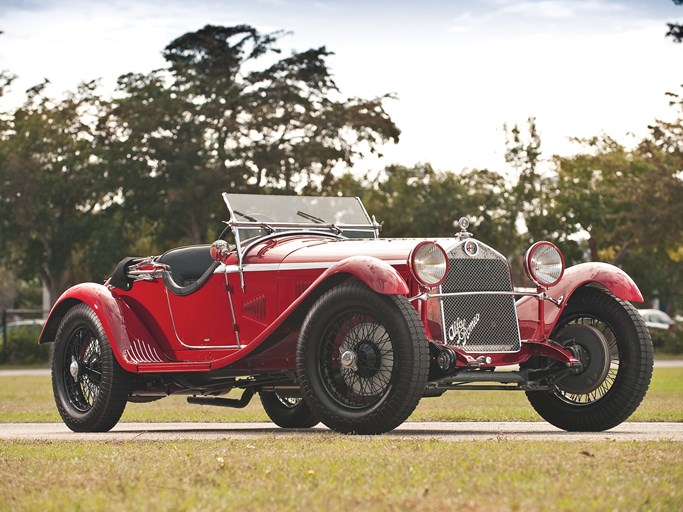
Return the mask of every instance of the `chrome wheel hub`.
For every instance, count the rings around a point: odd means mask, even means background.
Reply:
[[[75,357],[72,357],[72,361],[69,366],[69,371],[75,382],[79,381],[78,380],[79,370],[79,365]]]
[[[341,363],[342,367],[350,369],[354,371],[358,371],[357,360],[357,355],[354,351],[350,350],[345,350],[341,355]]]

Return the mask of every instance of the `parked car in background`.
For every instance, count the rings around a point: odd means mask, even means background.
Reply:
[[[661,310],[653,309],[639,309],[638,312],[642,315],[646,325],[649,329],[673,330],[675,325],[674,320],[667,314]]]
[[[468,232],[469,222],[461,217],[459,232],[448,238],[390,239],[379,237],[380,225],[354,197],[259,196],[225,193],[228,218],[225,229],[213,244],[174,248],[159,256],[124,258],[106,284],[84,283],[67,290],[53,307],[39,341],[55,342],[52,381],[57,408],[67,426],[75,431],[107,431],[117,423],[128,401],[147,402],[173,394],[187,395],[191,404],[243,408],[257,393],[269,418],[282,427],[308,428],[320,422],[341,433],[376,434],[392,430],[408,418],[422,398],[439,396],[447,391],[508,389],[525,392],[533,408],[550,423],[570,431],[598,431],[612,428],[628,418],[642,401],[652,377],[653,351],[650,333],[631,302],[642,302],[642,296],[633,280],[619,268],[601,263],[584,263],[566,269],[561,251],[549,241],[532,244],[524,258],[525,273],[537,286],[530,291],[514,291],[508,258]],[[241,399],[224,397],[230,390],[242,390]]]

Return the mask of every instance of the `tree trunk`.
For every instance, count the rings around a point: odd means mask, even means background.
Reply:
[[[589,248],[590,252],[590,257],[591,261],[595,262],[599,261],[598,247],[597,244],[596,240],[591,236],[588,241]]]
[[[621,263],[628,253],[631,247],[637,244],[638,241],[634,238],[623,243],[620,249],[616,255],[612,263],[617,266]]]

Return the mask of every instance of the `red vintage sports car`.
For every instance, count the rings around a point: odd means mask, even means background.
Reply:
[[[268,416],[282,428],[307,428],[321,422],[338,432],[376,435],[394,429],[409,417],[421,399],[460,389],[507,389],[524,391],[535,410],[551,424],[570,431],[601,431],[625,421],[641,403],[652,377],[653,353],[649,331],[630,301],[643,301],[634,281],[616,266],[590,262],[565,269],[562,253],[549,241],[531,245],[524,259],[527,276],[537,285],[536,291],[514,291],[507,258],[468,233],[468,220],[460,219],[461,231],[451,238],[379,239],[380,226],[356,198],[222,194],[230,214],[224,231],[214,244],[174,248],[157,257],[123,259],[105,284],[84,283],[67,290],[56,302],[40,336],[40,343],[55,341],[51,378],[57,407],[66,425],[74,431],[108,431],[118,422],[128,401],[143,402],[183,393],[191,403],[243,408],[257,392]],[[223,397],[234,389],[242,390],[241,399]]]

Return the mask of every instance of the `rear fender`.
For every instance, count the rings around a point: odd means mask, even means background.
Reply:
[[[539,321],[539,301],[532,297],[525,297],[517,302],[517,311],[522,339],[545,339],[549,337],[565,307],[568,301],[575,291],[585,286],[598,286],[606,289],[620,299],[635,302],[643,302],[643,296],[631,277],[618,267],[609,264],[593,262],[580,264],[567,268],[561,281],[556,285],[548,289],[547,294],[554,299],[563,299],[559,307],[548,301],[544,302],[544,317],[543,326]]]
[[[101,323],[109,341],[113,352],[120,365],[127,371],[137,372],[137,362],[163,362],[162,352],[153,337],[129,307],[120,299],[112,295],[108,288],[102,285],[94,283],[83,283],[70,288],[61,296],[53,307],[44,326],[39,339],[39,343],[53,342],[62,319],[70,308],[79,303],[84,303],[92,309]]]

